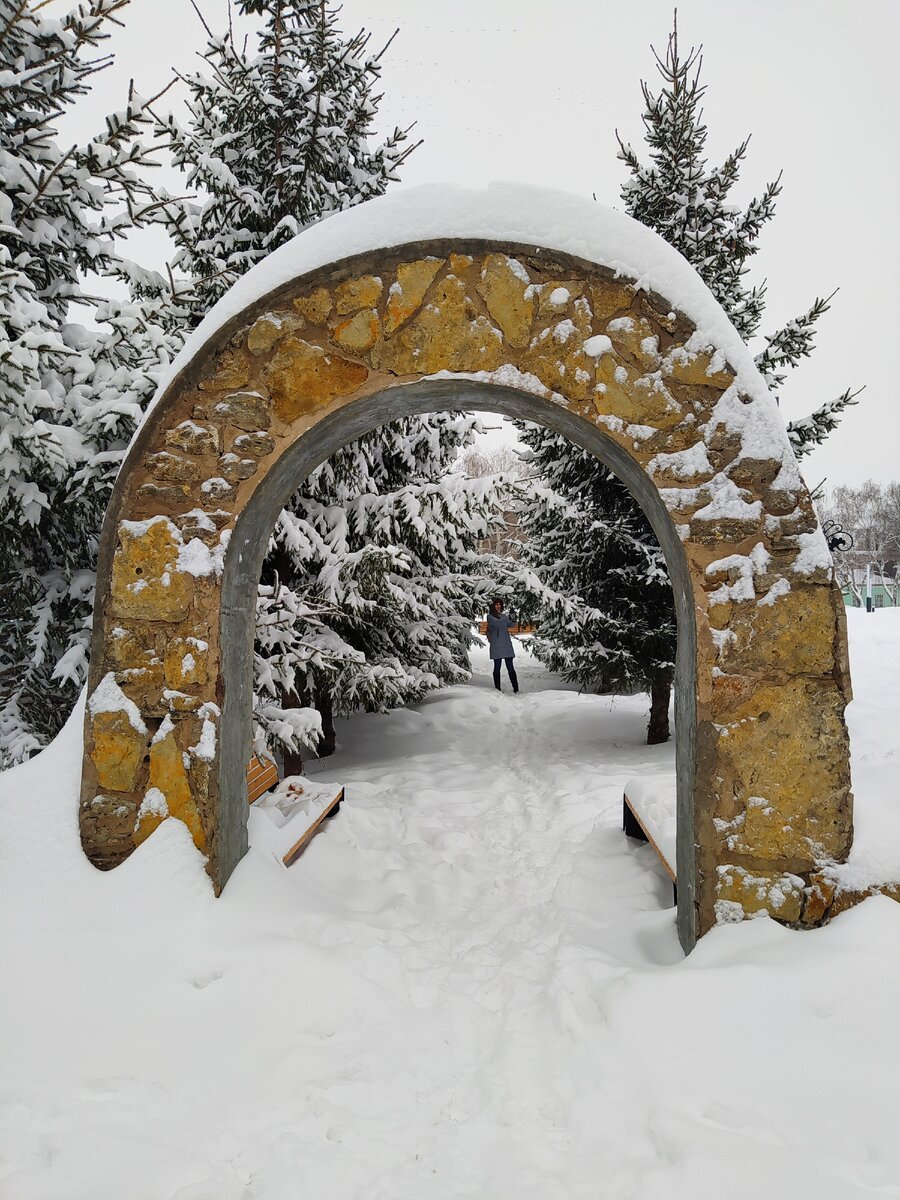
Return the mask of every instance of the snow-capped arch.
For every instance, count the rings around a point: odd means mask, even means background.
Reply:
[[[81,820],[84,849],[97,865],[114,866],[169,815],[185,819],[220,888],[246,848],[243,769],[249,745],[253,603],[265,543],[278,510],[303,476],[336,448],[385,421],[416,412],[469,408],[522,416],[565,434],[604,460],[635,493],[666,551],[678,609],[679,927],[685,947],[714,922],[762,908],[793,922],[806,910],[818,867],[846,856],[852,832],[844,705],[849,693],[840,605],[828,552],[779,415],[742,341],[690,265],[650,231],[593,203],[558,193],[505,187],[479,192],[427,187],[374,201],[315,225],[243,277],[189,341],[130,448],[104,525],[87,718]]]

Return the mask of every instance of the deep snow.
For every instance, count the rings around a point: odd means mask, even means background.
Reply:
[[[622,784],[644,770],[660,771],[672,749],[642,746],[645,701],[584,697],[560,687],[520,654],[521,696],[495,695],[480,651],[473,683],[436,694],[413,710],[357,718],[340,730],[341,749],[315,777],[347,783],[347,803],[290,871],[252,849],[217,902],[183,825],[169,820],[117,871],[101,875],[80,854],[76,816],[80,723],[77,713],[48,752],[0,777],[0,934],[4,969],[0,1021],[0,1196],[5,1200],[274,1200],[316,1194],[334,1200],[538,1200],[757,1200],[761,1197],[831,1200],[899,1196],[900,905],[877,897],[816,932],[791,932],[765,918],[713,930],[685,961],[677,943],[670,889],[650,849],[625,840],[620,828]],[[900,613],[849,614],[856,700],[850,709],[860,868],[870,869],[874,850],[897,857]]]

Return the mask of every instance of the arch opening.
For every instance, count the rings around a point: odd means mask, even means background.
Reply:
[[[221,725],[222,748],[219,783],[219,860],[223,882],[247,850],[246,755],[243,749],[252,743],[252,662],[256,588],[269,538],[279,512],[304,478],[340,448],[391,420],[434,412],[459,411],[484,412],[533,422],[560,434],[592,454],[624,483],[647,517],[662,548],[672,584],[678,633],[675,670],[678,912],[679,938],[687,949],[696,941],[694,901],[695,855],[693,793],[696,720],[696,629],[687,560],[674,524],[648,476],[602,429],[534,394],[496,384],[458,380],[431,380],[387,389],[334,412],[290,447],[254,494],[237,521],[226,559],[222,582],[222,672],[226,682]]]

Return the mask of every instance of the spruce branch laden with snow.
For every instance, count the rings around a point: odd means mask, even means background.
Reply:
[[[89,90],[94,76],[112,61],[102,48],[128,0],[92,0],[57,16],[46,15],[44,4],[0,0],[0,66],[4,84],[0,97],[0,454],[0,591],[4,612],[0,650],[0,761],[18,761],[37,750],[59,730],[85,677],[99,527],[115,474],[140,412],[181,342],[167,326],[157,303],[106,298],[106,281],[120,281],[135,269],[121,253],[121,236],[150,219],[159,198],[145,177],[152,156],[141,137],[152,125],[145,101],[132,91],[123,110],[107,116],[102,131],[82,145],[59,142],[58,126]],[[91,328],[76,323],[79,316],[92,322]]]

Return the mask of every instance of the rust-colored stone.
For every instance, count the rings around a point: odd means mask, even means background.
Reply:
[[[187,615],[193,595],[193,578],[177,570],[177,562],[181,539],[179,532],[167,518],[159,517],[146,523],[121,522],[118,531],[119,542],[113,559],[110,591],[112,612],[118,616],[157,621],[177,622]]]
[[[168,816],[182,820],[188,828],[195,844],[202,852],[206,852],[206,839],[196,804],[192,795],[184,764],[182,750],[177,741],[175,728],[169,723],[160,729],[150,749],[150,757],[148,791],[154,788],[164,796]],[[135,834],[135,843],[140,844],[159,825],[161,818],[158,813],[148,812],[139,819]]]
[[[492,371],[500,366],[504,358],[502,335],[484,316],[478,314],[467,294],[463,280],[448,276],[434,284],[431,301],[390,339],[377,344],[371,351],[371,360],[374,368],[398,375],[429,374],[443,369],[458,372]]]
[[[534,298],[534,289],[527,271],[518,260],[502,254],[489,254],[484,258],[477,290],[484,300],[492,320],[500,327],[507,342],[513,347],[522,349],[529,345],[535,305]]]
[[[356,391],[366,380],[368,373],[367,367],[325,350],[320,346],[292,336],[283,340],[265,371],[266,380],[272,395],[275,414],[286,425],[339,397]]]
[[[805,906],[802,915],[802,924],[809,926],[817,926],[823,921],[833,902],[836,890],[836,884],[821,872],[811,874]]]
[[[323,324],[332,309],[332,296],[326,287],[317,287],[306,296],[294,299],[293,304],[294,309],[312,324]]]
[[[383,289],[382,278],[370,275],[350,279],[336,286],[334,294],[334,305],[337,314],[341,316],[356,312],[361,309],[373,309],[379,302]]]
[[[101,790],[116,792],[130,792],[136,785],[146,751],[147,735],[136,728],[125,711],[96,712],[91,718],[91,735],[92,743],[90,755],[97,773],[98,786]]]
[[[435,278],[445,260],[437,258],[427,258],[397,265],[397,280],[389,290],[384,319],[384,333],[388,338],[404,325],[420,308],[427,290]],[[451,264],[451,270],[460,270],[465,268],[455,267]],[[466,265],[471,265],[472,260],[468,259]]]
[[[356,312],[354,316],[333,326],[330,337],[333,343],[342,349],[351,353],[362,353],[370,349],[380,337],[380,323],[376,311],[370,308]]]
[[[247,384],[251,373],[251,361],[247,354],[239,350],[225,349],[217,357],[214,371],[206,378],[201,380],[198,385],[201,391],[209,391],[237,389]]]

